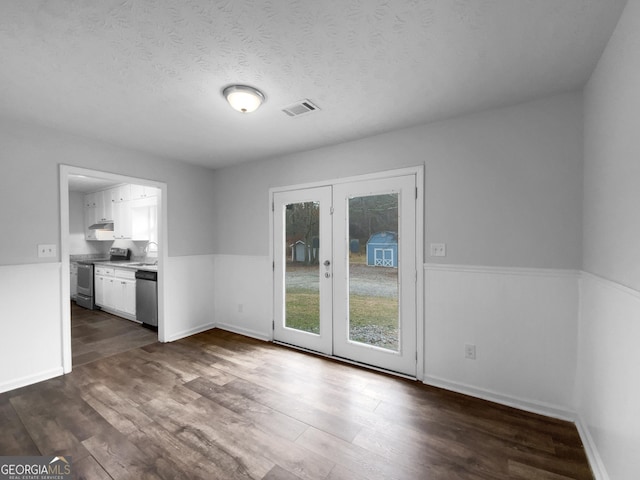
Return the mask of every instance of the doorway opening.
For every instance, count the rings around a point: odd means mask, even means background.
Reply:
[[[76,167],[60,165],[61,240],[62,330],[63,373],[70,373],[75,363],[80,364],[123,350],[125,340],[135,346],[140,342],[165,341],[163,268],[166,263],[167,242],[166,221],[166,184],[149,180]],[[145,329],[136,314],[136,278],[138,269],[157,271],[157,329]],[[116,252],[119,268],[98,268],[99,262],[111,261]],[[76,271],[83,274],[82,289],[74,281]],[[76,328],[72,340],[72,313]],[[76,295],[77,304],[87,308],[78,307],[70,300]],[[90,289],[86,288],[87,276],[90,276]],[[82,272],[75,270],[82,267]]]
[[[274,305],[273,337],[275,341],[353,362],[416,378],[422,375],[422,322],[422,275],[417,275],[422,269],[422,170],[418,168],[410,171],[396,171],[378,175],[347,179],[323,185],[300,186],[272,191],[273,233]]]

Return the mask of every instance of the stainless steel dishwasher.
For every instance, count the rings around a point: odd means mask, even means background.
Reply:
[[[136,316],[137,320],[142,322],[144,326],[157,329],[158,323],[158,307],[157,284],[157,272],[144,270],[138,270],[135,275],[136,281]]]

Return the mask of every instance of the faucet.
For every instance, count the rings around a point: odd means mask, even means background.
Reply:
[[[144,246],[145,260],[148,255],[149,251],[149,247],[153,244],[157,247],[159,246],[158,243],[157,243],[153,241],[149,241],[145,247]],[[158,260],[156,258],[156,262],[155,260],[154,265],[156,265],[158,264]]]

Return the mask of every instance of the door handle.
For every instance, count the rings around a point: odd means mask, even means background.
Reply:
[[[326,267],[330,266],[330,262],[329,260],[325,260],[323,264],[324,264],[325,268]]]

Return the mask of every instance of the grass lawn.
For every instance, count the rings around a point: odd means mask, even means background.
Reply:
[[[366,326],[374,326],[386,331],[397,329],[398,322],[398,298],[350,295],[350,327],[355,328]],[[286,296],[286,323],[287,327],[314,333],[319,333],[319,295],[317,291],[298,288],[288,288]]]
[[[298,288],[288,288],[286,294],[286,321],[285,326],[291,328],[313,333],[319,333],[319,292],[311,290]]]

